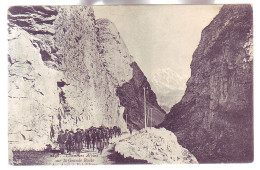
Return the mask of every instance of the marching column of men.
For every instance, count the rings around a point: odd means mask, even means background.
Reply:
[[[88,149],[94,150],[97,149],[98,153],[102,153],[103,149],[109,145],[109,140],[113,138],[111,137],[121,136],[121,131],[120,127],[114,126],[113,128],[103,127],[103,126],[98,128],[94,127],[90,127],[89,129],[85,129],[85,131],[82,129],[77,128],[76,132],[70,131],[66,129],[64,134],[64,131],[60,131],[58,136],[57,141],[59,145],[60,151],[63,155],[65,152],[70,154],[71,152],[75,151],[79,154],[83,148],[83,145]]]

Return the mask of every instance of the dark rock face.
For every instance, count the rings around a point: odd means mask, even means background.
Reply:
[[[125,83],[120,87],[117,88],[117,96],[118,94],[120,100],[120,104],[126,108],[124,112],[124,116],[125,120],[127,114],[128,124],[132,124],[136,129],[139,129],[144,128],[144,87],[147,89],[146,92],[146,105],[147,111],[152,108],[152,123],[150,122],[151,118],[151,114],[147,114],[148,122],[147,126],[156,126],[162,122],[164,118],[165,114],[165,111],[159,106],[157,102],[155,93],[152,91],[150,85],[145,76],[141,70],[138,66],[134,61],[131,65],[133,69],[133,77],[129,82]]]
[[[34,6],[14,6],[10,7],[8,11],[9,11],[11,15],[8,15],[9,25],[10,26],[15,26],[15,24],[21,27],[28,32],[34,35],[39,34],[48,34],[52,35],[54,34],[52,31],[48,30],[45,24],[50,25],[48,24],[53,24],[53,23],[55,19],[54,18],[58,13],[56,9],[52,7]],[[39,25],[36,27],[34,26]]]
[[[181,101],[172,107],[171,111],[165,118],[164,122],[160,125],[174,132],[178,139],[179,143],[193,153],[200,163],[235,162],[253,162],[253,80],[252,31],[252,9],[250,5],[224,5],[217,16],[213,20],[202,32],[201,40],[196,50],[193,55],[191,66],[191,76],[187,83],[187,88]]]

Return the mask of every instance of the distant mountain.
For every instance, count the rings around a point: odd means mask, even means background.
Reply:
[[[168,94],[162,94],[158,93],[156,94],[157,98],[157,100],[159,104],[166,112],[167,113],[169,112],[173,104],[175,104],[179,102],[183,96],[185,91],[183,90],[171,90],[173,91],[166,93]]]
[[[151,74],[151,78],[149,80],[151,87],[156,94],[159,105],[167,112],[169,112],[171,107],[175,104],[180,101],[185,91],[186,85],[186,81],[185,77],[180,76],[180,75],[169,68],[164,68],[162,69],[158,69]]]

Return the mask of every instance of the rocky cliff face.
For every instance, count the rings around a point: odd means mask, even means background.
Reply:
[[[96,20],[92,8],[84,6],[61,6],[47,7],[31,6],[23,7],[19,6],[9,7],[8,13],[9,27],[9,52],[8,56],[9,66],[9,143],[17,149],[40,149],[47,144],[52,143],[57,138],[57,132],[61,129],[87,128],[91,126],[119,126],[126,131],[126,125],[123,114],[129,109],[122,104],[122,97],[127,98],[128,93],[118,96],[118,89],[122,88],[125,84],[133,81],[138,82],[144,82],[142,71],[138,67],[134,62],[118,32],[113,23],[105,19]],[[159,107],[154,96],[152,105],[160,111]],[[135,71],[140,73],[143,77],[136,77]],[[138,94],[131,94],[138,99]],[[135,119],[135,117],[129,117],[128,120]],[[133,69],[133,62],[136,67]]]
[[[252,29],[252,8],[248,5],[224,5],[217,16],[213,20],[203,31],[199,45],[193,55],[191,66],[191,76],[187,83],[187,88],[182,99],[178,104],[174,105],[162,124],[161,125],[174,132],[178,139],[180,144],[193,153],[200,163],[213,162],[249,162],[253,161],[253,78]]]
[[[148,121],[147,126],[156,126],[162,122],[164,118],[165,114],[165,111],[158,105],[155,94],[151,89],[149,82],[148,82],[146,77],[138,66],[136,62],[132,62],[130,66],[132,67],[133,71],[133,78],[129,81],[123,84],[121,87],[117,88],[117,95],[119,96],[120,100],[120,104],[125,107],[124,114],[124,116],[125,120],[127,116],[128,122],[129,124],[133,125],[134,128],[139,129],[143,128],[144,126],[144,87],[146,90],[146,103],[147,117]]]

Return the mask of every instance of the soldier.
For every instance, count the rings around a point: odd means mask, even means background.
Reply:
[[[107,147],[109,144],[109,140],[110,136],[109,131],[109,127],[106,131],[106,136],[105,136]]]
[[[132,127],[131,126],[129,127],[130,135],[132,135]]]
[[[74,152],[75,150],[75,137],[74,139],[75,134],[72,129],[70,132],[71,148],[71,152]]]
[[[91,144],[91,131],[86,129],[85,132],[85,140],[87,145],[87,149],[89,149]]]
[[[86,129],[82,131],[83,137],[83,144],[85,148],[87,145],[86,139],[87,129]]]
[[[101,130],[102,142],[105,148],[106,145],[107,147],[106,136],[106,129],[105,128]]]
[[[96,147],[98,151],[99,154],[100,150],[100,144],[101,138],[100,131],[99,128],[96,134],[97,141],[96,142]]]
[[[81,151],[83,148],[83,144],[85,141],[85,134],[83,129],[82,128],[80,132],[81,134],[82,139],[81,146]]]
[[[93,129],[93,132],[91,136],[93,147],[93,152],[96,144],[97,138],[97,134],[96,129]]]
[[[103,138],[103,134],[101,129],[99,129],[97,133],[97,147],[98,153],[102,153],[102,152],[104,148]]]
[[[121,136],[121,128],[119,127],[117,127],[118,132],[118,136]]]
[[[61,154],[64,154],[65,148],[65,139],[64,132],[62,129],[59,133],[57,140],[57,142],[58,142]]]
[[[72,152],[71,151],[72,140],[71,135],[68,129],[65,130],[64,138],[67,152],[68,153]]]
[[[113,130],[115,136],[116,138],[117,132],[117,127],[115,126],[114,125]]]
[[[104,148],[105,142],[105,133],[101,133],[101,143],[100,148],[100,152],[101,154]]]
[[[109,131],[109,136],[111,140],[113,136],[113,128],[110,128]]]
[[[83,147],[82,142],[83,138],[82,131],[78,128],[77,127],[77,132],[76,132],[74,137],[75,143],[75,149],[78,154],[80,153]]]
[[[82,148],[83,148],[84,143],[86,148],[85,136],[85,132],[82,128],[81,130],[82,138]]]

